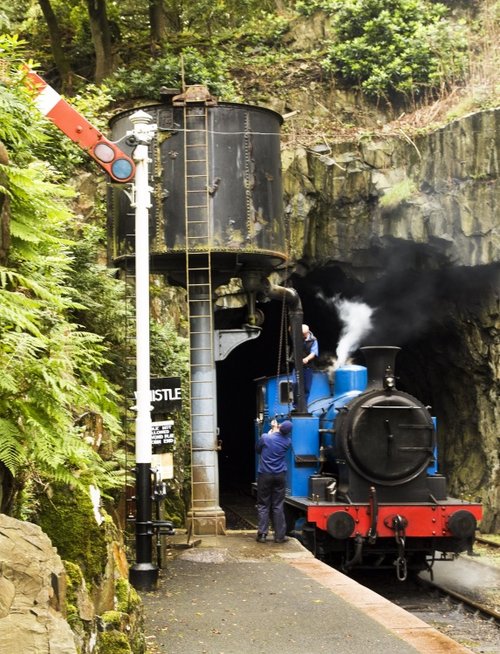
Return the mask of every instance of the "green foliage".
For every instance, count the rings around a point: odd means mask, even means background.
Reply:
[[[347,82],[359,85],[368,95],[381,96],[396,92],[415,95],[426,89],[437,89],[463,79],[467,60],[465,32],[460,24],[453,24],[446,19],[447,8],[439,2],[432,3],[425,0],[318,0],[312,3],[298,3],[297,8],[304,13],[309,13],[314,9],[321,9],[332,15],[332,38],[323,64],[326,70],[339,75]]]
[[[44,121],[39,113],[30,101],[30,94],[23,83],[24,71],[20,66],[20,61],[28,62],[26,43],[16,35],[0,34],[0,61],[2,65],[0,79],[0,114],[2,118],[0,122],[0,139],[6,147],[12,160],[21,166],[33,162],[33,151],[38,145],[46,142],[43,126]]]
[[[172,322],[168,320],[163,323],[151,323],[151,371],[153,376],[179,376],[181,380],[182,395],[184,399],[182,409],[174,414],[176,442],[173,454],[174,462],[175,478],[167,482],[169,491],[168,498],[163,505],[166,512],[165,518],[174,520],[176,525],[180,526],[184,523],[187,500],[190,490],[190,458],[191,454],[190,427],[190,409],[188,400],[189,394],[189,340],[180,336]]]
[[[98,639],[96,650],[97,654],[132,654],[132,650],[127,638],[123,633],[113,630],[114,631],[100,633]]]
[[[102,362],[101,371],[114,383],[122,387],[130,372],[126,365],[127,358],[130,354],[127,339],[127,320],[133,320],[128,314],[130,309],[125,300],[125,283],[116,278],[116,271],[96,261],[96,253],[105,251],[106,234],[104,229],[95,223],[85,223],[80,226],[79,233],[80,238],[76,241],[72,242],[69,249],[73,263],[70,273],[70,285],[75,299],[78,303],[71,312],[75,322],[84,326],[86,330],[101,336],[107,352],[106,360]]]
[[[205,48],[185,47],[180,52],[167,49],[161,56],[144,61],[136,68],[129,66],[119,68],[109,83],[112,87],[115,98],[130,97],[158,98],[159,89],[163,86],[180,89],[184,80],[184,85],[205,84],[213,94],[220,96],[227,100],[236,100],[238,96],[237,86],[230,76],[230,67],[231,61],[225,53],[214,48]]]
[[[238,101],[242,99],[234,68],[245,65],[248,56],[254,56],[267,49],[273,49],[288,26],[288,21],[283,17],[266,10],[266,6],[274,3],[263,3],[253,0],[235,3],[223,1],[216,3],[199,0],[195,2],[172,3],[171,11],[177,15],[172,21],[172,29],[161,46],[160,52],[146,58],[138,54],[132,62],[125,56],[126,65],[119,67],[108,83],[117,99],[135,97],[157,98],[159,89],[163,86],[181,89],[183,85],[202,84],[207,86],[213,94],[227,101]]]
[[[79,615],[78,605],[78,594],[84,581],[83,575],[80,566],[71,561],[64,560],[63,563],[66,574],[66,619],[73,630],[80,629],[82,628],[82,621]]]
[[[380,206],[389,211],[394,209],[400,205],[403,202],[409,199],[417,190],[415,183],[410,179],[406,178],[389,189],[380,199]]]
[[[69,215],[61,203],[62,188],[44,180],[42,166],[20,169],[12,165],[1,168],[8,182],[10,198],[12,247],[9,267],[0,268],[0,362],[3,372],[0,388],[0,414],[3,419],[3,442],[8,444],[8,455],[4,452],[4,463],[14,475],[22,468],[26,471],[28,462],[47,475],[69,482],[73,479],[73,466],[85,469],[92,479],[99,466],[99,457],[84,444],[74,423],[76,414],[91,410],[102,414],[109,430],[117,431],[116,410],[113,400],[114,392],[100,371],[105,359],[101,337],[82,330],[67,318],[81,305],[71,299],[71,289],[66,285],[71,264],[67,251],[67,241],[59,236]],[[17,448],[13,448],[12,439],[16,431]]]
[[[231,32],[230,38],[234,39],[239,50],[241,45],[263,47],[270,49],[276,48],[280,44],[280,40],[287,31],[289,26],[289,18],[285,16],[270,12],[261,10],[253,13],[239,26]]]
[[[224,82],[220,76],[221,64],[218,60],[222,41],[232,40],[231,32],[244,24],[249,19],[265,11],[270,12],[275,8],[272,0],[195,0],[165,0],[163,4],[165,13],[166,30],[163,44],[150,44],[149,3],[144,0],[123,0],[119,3],[105,3],[116,62],[122,62],[124,71],[143,71],[156,79],[162,75],[156,68],[154,59],[156,55],[169,66],[169,51],[176,60],[175,65],[178,71],[181,53],[186,49],[194,48],[196,61],[186,63],[186,68],[203,68],[204,70],[187,70],[187,79],[192,75],[194,80],[186,83],[206,83],[200,76],[214,84],[213,92],[221,95],[221,85],[231,87],[228,77]],[[91,79],[94,71],[95,58],[86,4],[77,0],[50,0],[57,19],[64,53],[74,74],[73,84],[81,85],[82,81]],[[54,73],[48,30],[43,14],[35,1],[21,11],[22,0],[16,0],[10,27],[30,42],[30,46],[35,52],[43,70]],[[151,79],[141,83],[139,72],[132,85],[133,93],[136,97],[156,97],[159,86],[153,87]],[[56,87],[58,82],[56,72],[55,79],[48,78]],[[180,86],[180,74],[178,74],[174,86]],[[185,57],[190,60],[190,54],[186,51]],[[152,56],[146,59],[144,53]]]
[[[137,609],[140,606],[141,602],[140,598],[137,592],[127,579],[120,577],[115,581],[116,610],[122,613],[131,613]]]
[[[75,79],[76,83],[91,79],[94,66],[94,55],[87,10],[84,3],[79,0],[51,0],[51,5],[57,18],[62,47],[72,69],[76,75]],[[50,72],[49,81],[57,84],[57,73],[54,69],[48,29],[45,19],[38,2],[23,0],[17,0],[12,3],[13,9],[11,20],[11,29],[21,35],[25,40],[29,41],[31,52],[36,52],[36,57],[43,70]]]
[[[8,150],[11,163],[0,168],[5,187],[1,191],[9,197],[11,243],[8,259],[0,269],[0,457],[0,463],[14,475],[19,489],[31,480],[39,482],[56,481],[86,489],[90,483],[106,490],[120,483],[112,471],[113,464],[107,464],[82,437],[77,417],[87,411],[102,415],[106,432],[111,435],[119,433],[117,395],[102,371],[107,361],[105,345],[101,336],[84,329],[73,318],[84,309],[86,298],[77,294],[70,284],[75,265],[71,255],[71,241],[66,237],[71,230],[73,218],[66,205],[73,191],[57,182],[51,166],[33,157],[34,142],[40,135],[43,142],[44,133],[36,119],[37,114],[22,84],[9,84],[18,76],[17,65],[8,70],[0,107],[1,138]],[[2,37],[0,42],[5,54],[15,61],[17,44]],[[26,128],[32,115],[31,130]]]
[[[101,614],[100,618],[106,630],[110,630],[112,629],[119,630],[122,625],[124,619],[124,615],[120,612],[115,610],[110,610]]]

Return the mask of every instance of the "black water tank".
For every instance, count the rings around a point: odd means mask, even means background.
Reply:
[[[153,205],[150,211],[150,246],[152,271],[169,273],[181,278],[185,268],[185,252],[210,250],[217,283],[223,283],[231,277],[238,276],[242,269],[257,269],[266,274],[282,264],[286,257],[280,151],[280,131],[282,117],[274,111],[250,105],[220,102],[213,105],[192,102],[177,107],[168,96],[163,103],[142,107],[159,127],[150,149],[152,161],[150,165]],[[120,186],[112,186],[110,192],[108,228],[112,262],[117,266],[134,259],[134,211],[129,197]],[[112,140],[117,141],[134,129],[130,117],[136,109],[119,114],[112,121]]]

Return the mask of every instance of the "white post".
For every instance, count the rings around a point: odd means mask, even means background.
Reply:
[[[149,154],[148,147],[158,126],[151,124],[152,116],[140,110],[131,115],[130,119],[134,126],[133,135],[137,143],[133,157],[136,163],[133,205],[135,208],[135,257],[136,313],[136,471],[136,562],[130,569],[130,581],[135,588],[141,590],[150,590],[156,587],[158,576],[158,567],[152,564],[152,539],[153,535],[151,469],[152,456],[150,370],[150,330],[149,269],[149,210],[151,206],[151,189],[149,185]]]

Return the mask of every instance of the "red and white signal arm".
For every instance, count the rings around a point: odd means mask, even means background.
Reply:
[[[65,134],[81,148],[87,152],[110,176],[114,181],[125,183],[131,180],[135,173],[135,164],[132,158],[127,155],[114,143],[110,141],[66,101],[36,73],[31,70],[27,70],[27,84],[33,91],[35,95],[35,102],[40,112],[50,120]]]

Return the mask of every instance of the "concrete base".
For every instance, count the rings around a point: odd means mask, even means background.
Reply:
[[[212,535],[226,535],[226,520],[224,511],[219,507],[213,507],[209,509],[192,509],[188,512],[187,517],[186,527],[191,536]]]

